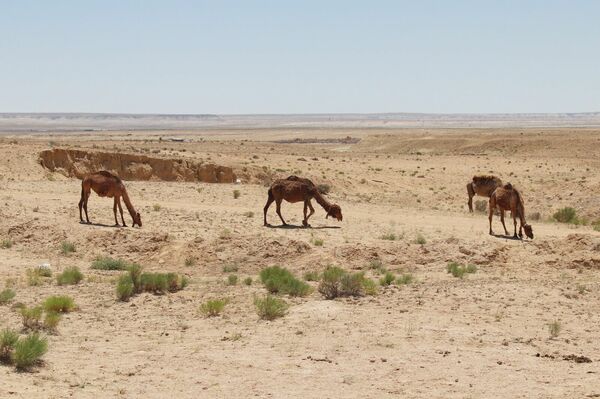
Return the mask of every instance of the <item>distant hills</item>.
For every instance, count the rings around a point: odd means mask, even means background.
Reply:
[[[496,127],[600,127],[600,112],[588,113],[558,113],[482,114],[441,114],[407,113],[349,114],[310,114],[238,115],[194,114],[106,114],[82,113],[0,113],[0,131],[5,132],[99,131],[132,130],[187,130],[241,128],[405,128],[428,127],[473,127],[477,128]]]

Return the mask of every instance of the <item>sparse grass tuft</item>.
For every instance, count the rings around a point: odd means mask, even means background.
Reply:
[[[61,315],[59,313],[53,312],[47,312],[44,319],[43,324],[44,329],[51,331],[55,331],[61,319]]]
[[[224,273],[230,273],[237,272],[239,268],[237,264],[227,264],[229,265],[224,265],[222,270],[223,270]]]
[[[450,262],[447,266],[447,272],[452,274],[454,277],[461,278],[461,279],[467,274],[471,274],[476,272],[478,268],[474,265],[467,265],[467,266],[459,264],[456,262]]]
[[[409,273],[404,273],[406,274],[403,274],[396,279],[396,284],[401,285],[406,285],[411,284],[414,280],[414,279],[413,275]]]
[[[152,205],[154,206],[152,207],[155,212],[157,212],[161,210],[161,208],[162,208],[160,204],[156,203]]]
[[[370,279],[365,278],[362,282],[365,295],[374,296],[378,294],[378,288],[376,282]]]
[[[18,370],[27,370],[39,362],[41,358],[47,351],[48,346],[46,338],[40,337],[38,333],[33,333],[25,337],[18,340],[14,346],[14,350],[11,357],[12,362]]]
[[[476,200],[475,203],[475,210],[478,212],[483,213],[487,213],[487,211],[488,201],[482,200]]]
[[[377,294],[376,284],[371,280],[365,278],[363,272],[351,274],[340,268],[333,266],[329,266],[323,271],[320,283],[318,289],[321,294],[327,299],[333,299],[342,296],[361,296],[365,294],[369,295],[373,295]]]
[[[10,239],[5,239],[1,242],[0,247],[3,249],[10,249],[13,245],[13,241]]]
[[[72,253],[76,252],[76,248],[74,244],[70,242],[67,241],[63,241],[61,244],[61,251],[64,255],[68,255]]]
[[[381,260],[379,259],[374,259],[369,262],[369,269],[374,270],[378,273],[381,274],[385,273],[387,271],[386,270]]]
[[[210,300],[204,303],[200,307],[200,311],[207,317],[214,317],[220,315],[228,301],[227,299],[217,299],[213,300]]]
[[[0,363],[8,363],[11,359],[11,355],[17,342],[19,338],[18,333],[8,328],[6,328],[0,332]]]
[[[189,256],[184,260],[184,265],[188,267],[191,267],[195,265],[197,261],[195,257]]]
[[[556,320],[554,320],[554,321],[548,324],[549,333],[551,338],[553,339],[557,337],[560,333],[562,329],[562,327],[560,321]]]
[[[254,216],[254,212],[250,211],[246,212],[244,212],[243,215],[248,218],[253,218]]]
[[[416,244],[422,245],[426,244],[426,240],[424,236],[423,235],[419,233],[416,238],[415,241]]]
[[[43,304],[44,309],[48,312],[61,313],[67,313],[72,311],[76,309],[76,306],[73,299],[68,296],[51,296],[46,299]]]
[[[276,266],[263,269],[260,273],[260,278],[267,290],[271,293],[276,293],[287,294],[291,296],[299,296],[303,297],[309,294],[311,290],[310,286],[304,282],[296,278],[289,270]]]
[[[75,285],[82,281],[84,277],[78,267],[74,266],[70,267],[67,267],[62,273],[57,276],[57,285]]]
[[[4,305],[7,304],[13,300],[16,295],[15,291],[9,288],[7,288],[0,292],[0,305]]]
[[[382,234],[380,237],[380,239],[385,240],[394,241],[398,239],[398,236],[393,232],[389,232]]]
[[[305,281],[318,281],[319,279],[319,273],[315,271],[311,271],[304,273],[303,277]]]
[[[43,310],[42,307],[38,306],[29,308],[25,306],[22,306],[19,311],[22,317],[22,322],[25,329],[36,330],[40,329],[40,322]]]
[[[120,301],[128,301],[130,297],[134,294],[134,285],[130,274],[125,274],[121,276],[120,275],[117,285],[116,289],[117,297]]]
[[[312,244],[316,246],[323,246],[325,240],[317,238],[312,238],[311,241]]]
[[[238,281],[238,276],[234,274],[232,274],[228,276],[226,285],[232,286],[236,285]]]
[[[97,257],[92,263],[91,269],[102,270],[126,270],[129,265],[128,262],[121,259],[114,259],[110,257],[106,256]]]
[[[241,194],[240,190],[236,190],[238,189],[234,190],[233,191],[233,197],[234,199],[238,199],[241,195]]]
[[[560,209],[553,214],[553,219],[561,223],[565,223],[578,224],[581,222],[578,217],[575,209],[571,207],[565,207]]]
[[[600,232],[600,220],[597,221],[592,224],[592,226],[594,231],[596,231]]]
[[[253,279],[250,277],[246,277],[244,280],[244,284],[248,286],[252,285]]]
[[[254,303],[258,314],[261,319],[268,320],[273,320],[280,317],[284,316],[289,306],[286,302],[276,297],[267,294],[264,298],[255,298]]]
[[[381,286],[388,286],[394,283],[395,279],[396,279],[395,275],[391,272],[387,271],[384,275],[379,281]]]

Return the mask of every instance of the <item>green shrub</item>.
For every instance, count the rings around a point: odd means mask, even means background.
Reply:
[[[557,320],[556,320],[548,324],[548,326],[551,339],[552,338],[557,338],[562,329],[561,323]]]
[[[84,277],[78,267],[74,266],[70,267],[67,267],[61,274],[57,276],[57,285],[75,285],[82,281]]]
[[[399,285],[407,285],[412,283],[414,279],[412,274],[408,273],[404,273],[406,274],[403,274],[397,278],[396,283]]]
[[[426,240],[422,234],[418,234],[415,240],[415,243],[421,245],[422,245],[426,244]]]
[[[327,299],[333,299],[340,296],[341,282],[341,278],[346,272],[342,269],[338,267],[334,266],[329,266],[323,271],[322,275],[321,280],[318,287],[318,291]]]
[[[19,311],[22,317],[22,322],[25,329],[38,330],[40,327],[40,322],[43,310],[42,307],[38,306],[33,307],[29,308],[30,307],[22,306]]]
[[[153,204],[153,210],[157,212],[161,210],[161,205],[157,203],[155,204]]]
[[[76,252],[76,248],[74,244],[70,242],[66,241],[63,241],[61,244],[61,252],[65,255]]]
[[[316,246],[323,246],[324,242],[324,240],[322,239],[314,238],[310,241]]]
[[[52,275],[52,270],[48,267],[40,265],[41,266],[37,266],[32,269],[33,273],[34,273],[42,277],[51,277]]]
[[[103,257],[98,257],[92,262],[91,269],[102,270],[126,270],[129,265],[126,261],[119,259],[114,259],[110,257],[106,256],[101,256]]]
[[[13,241],[10,239],[5,239],[1,242],[0,247],[3,249],[10,249],[13,245]]]
[[[51,331],[55,331],[61,319],[61,315],[59,313],[53,312],[47,312],[45,316],[43,323],[44,328],[47,330]]]
[[[365,278],[362,283],[363,284],[363,288],[365,295],[373,296],[378,294],[378,290],[376,282],[370,279]]]
[[[128,301],[131,296],[135,293],[134,285],[130,274],[125,274],[120,276],[118,280],[116,289],[117,297],[120,301]]]
[[[51,296],[46,299],[43,304],[44,309],[48,312],[63,313],[67,313],[72,311],[76,309],[76,306],[73,299],[68,296]]]
[[[465,275],[466,274],[470,273],[474,273],[477,271],[477,267],[474,265],[467,265],[467,266],[459,264],[456,262],[450,262],[447,266],[447,272],[452,274],[455,277],[460,278],[462,279]]]
[[[566,207],[560,209],[556,212],[553,214],[553,218],[557,221],[561,223],[566,223],[579,224],[579,221],[575,209],[571,207]]]
[[[318,281],[319,279],[319,273],[315,271],[311,271],[304,273],[303,277],[305,281]]]
[[[284,316],[288,308],[288,304],[284,301],[276,297],[267,294],[264,298],[255,298],[254,303],[258,314],[260,319],[271,320]]]
[[[271,293],[287,294],[291,296],[307,296],[310,292],[310,286],[304,282],[298,279],[287,269],[277,266],[274,266],[263,269],[260,273],[260,278],[267,290]]]
[[[0,292],[0,305],[4,305],[12,301],[16,295],[15,291],[9,288],[7,288]]]
[[[220,315],[220,314],[229,300],[225,299],[216,299],[214,300],[210,300],[204,303],[200,307],[200,311],[207,317],[214,317]]]
[[[11,355],[18,340],[19,336],[16,332],[10,329],[6,328],[0,332],[0,362],[5,363],[10,361]]]
[[[33,333],[24,338],[20,338],[16,343],[11,357],[13,363],[18,370],[26,370],[39,362],[41,357],[47,352],[47,339],[39,336],[37,333]]]
[[[599,220],[595,222],[594,222],[592,226],[594,231],[596,231],[600,232],[600,220]]]
[[[47,276],[48,272],[43,270],[42,268],[36,267],[37,268],[28,269],[26,270],[27,282],[29,286],[37,286],[41,285],[43,282],[42,276],[43,277]],[[51,270],[50,272],[50,277],[51,275]]]
[[[369,269],[374,270],[380,274],[382,274],[386,272],[386,269],[380,259],[374,259],[369,262]]]
[[[146,292],[150,292],[154,293],[159,294],[165,293],[168,289],[168,282],[166,274],[156,273],[142,273],[140,277],[141,287],[142,291]]]
[[[344,273],[340,279],[340,293],[344,296],[359,296],[363,295],[364,291],[364,282],[365,278],[363,273],[356,273],[352,274],[348,273]]]
[[[397,235],[396,234],[392,232],[387,232],[389,233],[385,233],[379,237],[381,238],[379,239],[385,240],[394,241],[398,239]]]
[[[384,275],[380,280],[380,285],[383,286],[388,286],[392,284],[395,280],[396,277],[395,276],[393,273],[388,271]]]
[[[143,268],[138,264],[133,263],[135,264],[131,264],[128,268],[129,275],[134,288],[134,293],[138,293],[142,292],[141,280],[141,276]]]
[[[251,277],[246,277],[244,280],[244,284],[248,286],[252,285],[252,283],[253,281]]]
[[[233,191],[233,195],[234,199],[238,199],[241,195],[241,194],[240,190],[236,190],[238,189],[234,190]]]
[[[232,275],[229,275],[227,281],[227,285],[232,286],[237,284],[238,280],[238,276],[234,274],[230,274]]]

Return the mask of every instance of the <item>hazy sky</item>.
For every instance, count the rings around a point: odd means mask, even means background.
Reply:
[[[567,112],[600,111],[600,1],[509,1],[505,0],[441,1],[283,1],[108,1],[20,1],[0,0],[0,112],[231,113],[424,112],[446,113],[465,112]]]

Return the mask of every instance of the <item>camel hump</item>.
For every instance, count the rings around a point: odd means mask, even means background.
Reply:
[[[497,177],[492,175],[475,175],[472,180],[474,183],[479,184],[486,184],[490,183],[501,184],[501,180]]]
[[[507,183],[502,187],[507,190],[512,190],[514,189],[511,183],[509,182]]]

